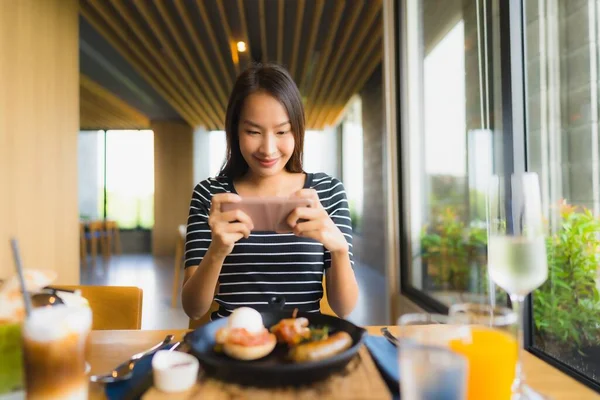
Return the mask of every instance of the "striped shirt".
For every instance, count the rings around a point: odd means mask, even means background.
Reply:
[[[218,279],[220,287],[214,299],[219,305],[219,310],[211,315],[211,319],[228,316],[234,308],[247,306],[260,310],[268,309],[268,299],[276,294],[285,297],[286,305],[307,312],[318,312],[323,294],[322,282],[324,273],[331,263],[331,255],[321,243],[309,238],[296,237],[293,233],[254,232],[247,239],[243,238],[236,243],[231,253],[226,257]],[[187,227],[185,255],[185,267],[198,266],[202,260],[211,242],[211,234],[208,219],[212,196],[219,193],[236,193],[232,181],[227,177],[221,176],[205,180],[196,185],[192,197]],[[304,188],[313,188],[317,191],[321,204],[344,235],[349,245],[350,260],[353,266],[351,219],[345,191],[343,185],[339,180],[324,173],[308,173],[306,177]]]

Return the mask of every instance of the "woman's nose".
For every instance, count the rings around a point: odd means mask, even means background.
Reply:
[[[265,155],[270,155],[275,153],[276,151],[276,141],[274,135],[270,134],[265,134],[267,135],[263,135],[260,148],[260,152],[264,154]]]

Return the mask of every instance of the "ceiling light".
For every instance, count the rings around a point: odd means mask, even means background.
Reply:
[[[243,41],[239,41],[238,43],[237,41],[237,46],[238,52],[245,52],[246,50],[246,43]]]

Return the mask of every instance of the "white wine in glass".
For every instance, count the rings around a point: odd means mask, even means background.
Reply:
[[[493,281],[508,293],[526,296],[546,281],[548,273],[546,254],[545,241],[543,237],[528,238],[524,237],[498,236],[490,236],[488,243],[488,265],[489,273]]]
[[[502,176],[492,176],[488,196],[488,271],[492,280],[509,294],[514,310],[517,314],[519,327],[518,332],[519,348],[523,348],[523,303],[526,296],[545,282],[548,274],[544,224],[538,175],[534,173],[512,174],[508,179]],[[522,356],[520,350],[515,379],[512,390],[512,400],[530,399],[531,390],[525,386],[525,379],[521,365]]]

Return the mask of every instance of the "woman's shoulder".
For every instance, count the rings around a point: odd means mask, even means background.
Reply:
[[[340,180],[326,173],[322,172],[315,173],[311,173],[312,177],[310,187],[316,189],[318,193],[322,193],[326,191],[339,189],[343,190],[343,185]]]
[[[231,184],[230,180],[226,177],[222,176],[218,176],[214,177],[211,177],[198,182],[194,189],[194,197],[198,196],[206,202],[210,203],[212,196],[219,193],[231,193]]]
[[[311,188],[315,189],[319,197],[322,206],[329,212],[333,211],[338,206],[342,206],[346,201],[346,195],[344,187],[340,180],[326,173],[321,172],[317,173],[314,173],[312,177]]]

